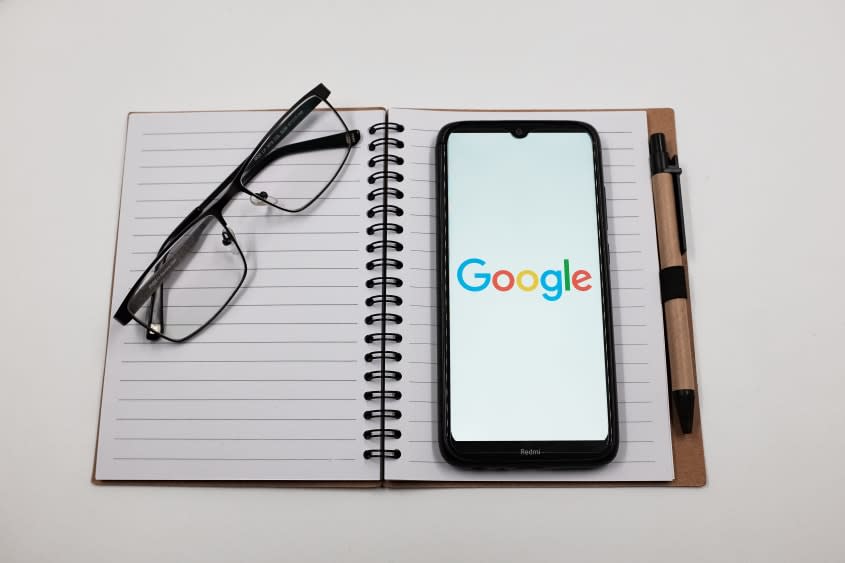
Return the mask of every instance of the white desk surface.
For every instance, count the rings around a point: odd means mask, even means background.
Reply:
[[[845,113],[843,3],[831,2],[686,3],[588,2],[259,2],[150,0],[145,2],[0,0],[0,187],[4,260],[0,336],[0,561],[33,561],[449,561],[843,561],[845,552],[842,529],[845,377],[841,348],[845,333],[845,252],[841,247],[845,186],[841,170]],[[708,483],[704,489],[623,488],[595,489],[326,490],[105,486],[90,484],[100,394],[126,115],[131,110],[216,109],[283,107],[320,80],[330,86],[336,105],[459,107],[675,107],[684,184]]]

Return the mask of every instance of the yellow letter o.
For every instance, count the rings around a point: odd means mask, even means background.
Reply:
[[[524,291],[533,291],[537,286],[539,282],[538,274],[532,270],[523,270],[518,273],[516,278],[516,282],[519,288]],[[524,284],[523,279],[525,275],[531,278],[531,283],[528,285]]]

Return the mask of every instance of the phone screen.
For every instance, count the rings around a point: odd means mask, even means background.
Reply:
[[[508,132],[452,132],[447,141],[448,221],[450,424],[454,441],[603,441],[608,435],[608,400],[598,208],[593,143],[587,132],[534,132],[520,139]]]

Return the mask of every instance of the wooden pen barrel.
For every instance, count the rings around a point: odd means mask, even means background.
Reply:
[[[687,299],[674,298],[664,302],[664,320],[666,327],[672,390],[687,389],[695,389],[694,373],[692,359],[690,317]],[[684,267],[683,257],[680,250],[679,231],[677,220],[675,195],[672,175],[668,173],[661,173],[653,176],[652,181],[658,240],[659,257],[661,270],[672,267]]]

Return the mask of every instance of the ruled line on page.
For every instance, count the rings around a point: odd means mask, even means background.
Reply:
[[[250,232],[239,231],[237,235],[293,235],[297,236],[314,235],[350,235],[361,234],[362,231],[304,231],[300,232],[294,231],[272,231]],[[133,233],[131,237],[159,237],[164,238],[170,235],[170,233]],[[204,236],[213,237],[219,236],[215,233],[210,233]]]
[[[222,321],[215,321],[215,326],[240,326],[244,325],[263,326],[350,326],[359,325],[362,323],[353,321],[345,322],[322,322],[318,321],[312,322],[273,322],[251,321],[238,322]],[[168,322],[168,326],[201,326],[206,324],[205,322],[193,323]]]
[[[287,270],[296,271],[304,271],[313,270],[317,271],[322,270],[345,270],[349,271],[360,270],[363,268],[357,267],[249,267],[250,271],[283,271]],[[176,268],[171,271],[179,272],[192,271],[190,272],[211,271],[231,271],[235,270],[240,271],[244,268],[188,268],[182,269]],[[143,272],[143,269],[130,269],[129,272],[132,273]]]
[[[323,307],[327,306],[332,307],[358,306],[358,303],[321,303],[316,302],[312,303],[253,303],[249,304],[235,303],[228,303],[227,308],[248,307],[252,308],[257,307]],[[164,309],[183,308],[195,309],[198,308],[220,308],[221,304],[194,304],[192,305],[168,304],[163,306]]]
[[[128,398],[122,397],[117,399],[118,401],[133,402],[156,402],[169,401],[190,402],[199,401],[197,402],[210,401],[269,401],[273,402],[284,401],[357,401],[358,399],[354,397],[350,398],[307,398],[277,397],[273,398],[255,397],[244,398],[238,397],[212,398],[198,398],[168,397],[164,398],[158,397],[150,398],[146,397],[142,398]]]
[[[346,363],[357,363],[358,359],[348,359],[344,360],[332,359],[297,359],[284,358],[280,359],[227,359],[223,360],[219,359],[203,359],[181,360],[120,360],[123,364],[163,364],[172,363],[176,364],[183,363],[187,364],[194,363],[200,364],[207,363],[211,364],[216,363],[228,364],[277,363],[329,364]]]
[[[239,161],[235,163],[219,163],[197,164],[154,164],[140,165],[139,168],[144,169],[175,169],[198,168],[235,168],[241,164]],[[276,162],[265,167],[265,169],[274,168],[278,168],[294,166],[329,166],[337,168],[341,167],[346,168],[353,166],[360,166],[360,163],[346,163],[339,167],[337,163],[296,163]],[[289,180],[293,182],[298,180]]]
[[[140,133],[144,136],[158,136],[181,135],[215,135],[238,134],[252,134],[261,135],[265,134],[272,123],[268,123],[267,127],[254,130],[232,130],[224,129],[207,131],[201,130],[186,130],[164,131],[147,131]],[[331,133],[335,133],[337,129],[318,129],[312,128],[298,127],[293,130],[299,133],[320,133],[324,134]],[[223,112],[208,112],[211,113],[225,113]]]
[[[353,288],[361,287],[361,284],[320,285],[308,284],[279,284],[257,285],[249,284],[249,290],[264,289],[295,288],[322,289]],[[182,286],[178,287],[172,286],[164,287],[165,290],[170,291],[196,290],[217,289],[235,289],[240,286]]]
[[[247,461],[261,461],[265,462],[294,461],[306,462],[323,461],[354,461],[354,458],[225,458],[203,457],[190,458],[186,457],[111,457],[116,461],[199,461],[203,462],[212,461],[236,461],[240,462]]]
[[[184,147],[182,148],[145,148],[141,149],[141,152],[180,152],[203,151],[250,151],[255,147]]]
[[[302,252],[311,253],[330,252],[334,253],[359,252],[359,249],[331,249],[309,248],[270,249],[244,249],[241,250],[245,253],[287,253]],[[223,254],[230,255],[231,251],[227,249],[226,250],[204,251],[189,251],[188,254]],[[159,254],[159,251],[132,251],[131,255],[150,255],[155,256]]]
[[[213,186],[219,185],[220,181],[216,180],[191,180],[181,181],[149,181],[137,182],[138,186],[182,185],[199,185],[201,184]],[[251,180],[249,184],[266,184],[289,183],[324,183],[324,180],[311,180],[307,181],[291,180]],[[337,179],[332,184],[355,183],[360,183],[360,180]]]
[[[222,378],[210,379],[186,379],[126,378],[122,378],[118,381],[125,382],[142,382],[147,383],[151,382],[162,383],[216,383],[220,382],[233,383],[278,382],[298,382],[321,383],[352,382],[359,380],[353,378],[339,379],[321,379],[299,378],[284,378],[280,379],[276,378],[248,379],[226,379]]]
[[[198,203],[206,200],[205,198],[161,198],[157,199],[136,199],[134,203],[163,203],[174,202],[185,203],[185,202]],[[331,196],[327,197],[321,197],[316,201],[350,201],[361,200],[364,198],[358,197],[348,197]],[[314,198],[308,197],[286,197],[285,200],[294,200],[307,201]]]
[[[179,216],[168,215],[164,216],[138,216],[131,218],[135,220],[172,220],[183,219],[185,216]],[[310,216],[313,217],[357,217],[364,215],[361,213],[315,213]],[[239,218],[261,218],[266,217],[266,214],[227,214],[225,215],[226,219]]]
[[[127,437],[119,436],[111,439],[122,441],[189,441],[247,441],[283,441],[314,441],[318,442],[323,441],[357,441],[357,438],[296,438],[286,437],[282,438],[240,437]]]
[[[302,422],[327,421],[338,422],[353,421],[358,419],[350,418],[331,418],[327,417],[317,418],[309,418],[281,417],[277,418],[265,417],[254,417],[242,418],[220,417],[203,418],[193,417],[118,417],[114,420],[121,421],[279,421]]]
[[[263,341],[249,340],[214,341],[195,340],[181,343],[183,346],[188,345],[261,345],[269,344],[271,345],[284,344],[356,344],[360,342],[359,340],[335,340],[331,341],[327,340],[322,341],[318,340],[265,340]],[[155,341],[129,341],[122,343],[128,345],[151,346],[156,344]]]

